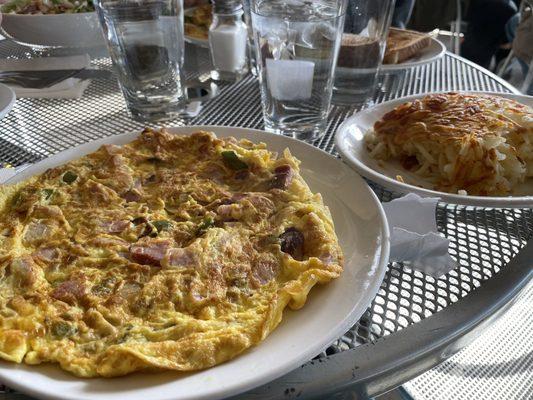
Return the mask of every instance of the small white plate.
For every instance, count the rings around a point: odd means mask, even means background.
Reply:
[[[298,367],[318,354],[350,328],[362,315],[378,291],[386,270],[389,248],[389,233],[383,210],[377,198],[360,176],[339,160],[320,150],[300,141],[251,129],[207,126],[201,127],[171,128],[170,132],[186,134],[202,129],[214,131],[219,137],[233,136],[267,144],[270,150],[280,152],[288,147],[294,155],[302,161],[301,172],[313,191],[322,193],[325,204],[329,205],[345,257],[345,269],[340,278],[328,284],[313,289],[305,306],[299,311],[285,311],[282,323],[264,342],[240,355],[233,360],[212,368],[194,373],[163,372],[159,373],[137,373],[126,377],[109,379],[81,379],[64,372],[54,365],[29,366],[0,362],[0,382],[42,399],[151,400],[218,399],[236,394],[268,382]],[[94,151],[103,144],[125,144],[134,139],[138,133],[109,137],[65,151],[40,162],[22,172],[9,181],[13,183]]]
[[[16,100],[16,96],[13,90],[4,84],[0,84],[0,120],[11,110],[14,105]]]
[[[192,36],[188,35],[185,34],[184,38],[186,42],[200,47],[209,48],[209,41],[206,39],[197,38]],[[185,10],[184,13],[185,16],[189,16],[193,15],[196,8],[197,7],[193,7]]]
[[[397,64],[383,64],[379,69],[386,72],[405,69],[414,67],[433,62],[443,57],[446,51],[446,48],[444,44],[431,36],[431,40],[430,45],[420,51],[417,55],[401,63]]]
[[[416,193],[421,196],[428,197],[440,197],[443,201],[454,204],[488,207],[533,207],[533,179],[529,179],[515,189],[512,196],[490,197],[461,195],[442,192],[433,190],[431,184],[419,176],[404,169],[398,162],[392,161],[383,162],[375,160],[369,155],[364,142],[364,136],[383,115],[403,103],[423,97],[427,94],[420,94],[385,102],[364,110],[345,120],[337,130],[335,139],[336,147],[342,158],[358,172],[363,176],[393,191],[400,193]],[[521,95],[483,92],[477,92],[505,97],[533,107],[533,97]],[[395,179],[398,174],[404,178],[404,184]]]

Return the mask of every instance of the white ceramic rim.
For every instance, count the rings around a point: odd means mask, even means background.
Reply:
[[[361,114],[371,115],[375,113],[375,121],[379,120],[383,114],[383,109],[389,106],[396,106],[406,102],[418,99],[428,95],[428,93],[408,96],[381,103],[355,114],[344,121],[338,128],[336,132],[335,143],[336,148],[342,159],[363,176],[383,186],[399,193],[415,193],[423,197],[438,197],[443,201],[452,204],[482,207],[509,208],[524,208],[533,207],[533,194],[529,196],[490,197],[462,195],[448,193],[422,188],[398,181],[375,170],[367,165],[353,154],[350,151],[345,145],[345,140],[349,131],[348,127],[356,122]],[[525,99],[531,101],[533,97],[519,94],[473,91],[454,91],[458,93],[487,94],[508,98],[516,101],[521,102]],[[449,93],[450,91],[437,93]]]
[[[442,42],[435,38],[431,37],[431,42],[430,46],[440,47],[439,51],[431,56],[414,61],[409,61],[409,59],[401,63],[397,64],[384,64],[380,67],[380,71],[388,72],[406,69],[426,64],[431,63],[443,57],[446,52],[446,47]]]
[[[0,105],[4,103],[3,107],[0,111],[0,119],[7,115],[13,107],[16,101],[16,96],[14,91],[6,85],[0,83]]]
[[[196,396],[194,400],[218,398],[223,398],[241,393],[271,381],[289,372],[303,364],[322,351],[333,341],[345,333],[362,315],[374,298],[378,291],[384,278],[388,262],[390,246],[390,235],[388,225],[384,211],[376,195],[362,179],[355,174],[352,178],[359,179],[368,192],[376,208],[377,217],[380,221],[381,236],[370,269],[375,272],[374,278],[362,296],[355,302],[350,314],[345,316],[336,326],[332,328],[327,338],[323,338],[310,348],[300,357],[289,362],[283,361],[275,368],[270,369],[269,372],[244,382],[239,382],[215,395],[213,393]],[[30,382],[18,380],[16,373],[10,374],[10,370],[6,375],[0,363],[0,376],[2,383],[35,397],[54,400],[72,400],[72,395],[48,388],[34,387]],[[219,126],[190,126],[184,127],[169,128],[167,131],[186,134],[201,130],[213,131],[231,129],[233,133],[250,133],[282,137],[290,143],[294,142],[307,147],[308,151],[318,152],[333,158],[330,154],[309,144],[290,138],[254,129]],[[62,153],[58,153],[29,167],[8,180],[6,184],[13,183],[44,171],[50,166],[43,165],[60,159]],[[106,137],[67,150],[80,149],[79,157],[90,152],[96,147],[109,142],[110,137]],[[132,139],[141,133],[136,132],[113,136],[114,140]],[[175,393],[170,396],[157,398],[157,400],[175,400]],[[87,399],[87,397],[76,397],[76,399]],[[365,306],[357,306],[358,302]],[[344,167],[340,161],[339,167]],[[127,143],[129,140],[120,142]]]

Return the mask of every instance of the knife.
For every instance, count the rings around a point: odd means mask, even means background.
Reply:
[[[110,70],[96,69],[84,69],[47,70],[25,71],[0,71],[0,82],[16,85],[25,88],[29,88],[40,89],[47,88],[64,80],[69,78],[86,79],[109,79],[113,74]]]

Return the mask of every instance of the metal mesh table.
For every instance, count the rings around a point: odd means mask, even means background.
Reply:
[[[352,395],[371,396],[382,393],[425,371],[465,346],[479,331],[505,308],[531,277],[531,265],[527,257],[510,262],[533,234],[533,209],[485,209],[439,204],[437,216],[439,230],[451,240],[451,253],[460,266],[438,280],[397,263],[389,264],[387,274],[375,299],[359,322],[321,354],[297,370],[271,383],[238,397],[243,399],[318,398],[347,389],[352,390]],[[115,79],[92,81],[83,98],[74,100],[42,99],[19,99],[14,108],[0,123],[0,162],[16,165],[36,161],[73,146],[102,137],[141,129],[144,125],[132,121],[128,116]],[[449,54],[434,63],[380,76],[380,88],[375,97],[378,102],[412,94],[449,90],[472,90],[502,92],[517,92],[514,88],[494,75],[457,56]],[[195,125],[228,125],[263,129],[258,85],[254,77],[249,76],[238,83],[221,86],[219,95],[205,104],[197,118],[173,120],[168,126]],[[333,107],[329,118],[327,134],[314,145],[334,155],[334,133],[340,122],[358,110],[348,107]],[[211,66],[203,49],[187,47],[187,79],[205,79]],[[38,56],[29,49],[7,41],[0,41],[0,58],[26,58]],[[396,195],[370,183],[383,202]],[[103,58],[92,62],[99,68],[110,68],[110,60]]]

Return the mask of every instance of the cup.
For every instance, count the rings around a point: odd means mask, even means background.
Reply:
[[[183,112],[187,104],[187,97],[182,74],[184,46],[183,21],[183,7],[182,0],[94,0],[95,7],[104,31],[110,55],[117,73],[120,86],[126,101],[127,106],[133,118],[139,121],[158,121],[176,118]]]
[[[331,103],[333,75],[343,28],[346,0],[322,0],[318,1],[296,0],[251,0],[251,15],[264,118],[265,130],[287,135],[306,141],[313,141],[323,136],[326,130],[327,118]]]
[[[395,0],[359,0],[350,2],[347,9],[344,29],[345,33],[342,39],[335,74],[333,94],[333,104],[368,105],[373,97],[377,84],[377,78],[385,50],[387,36],[394,9]]]

